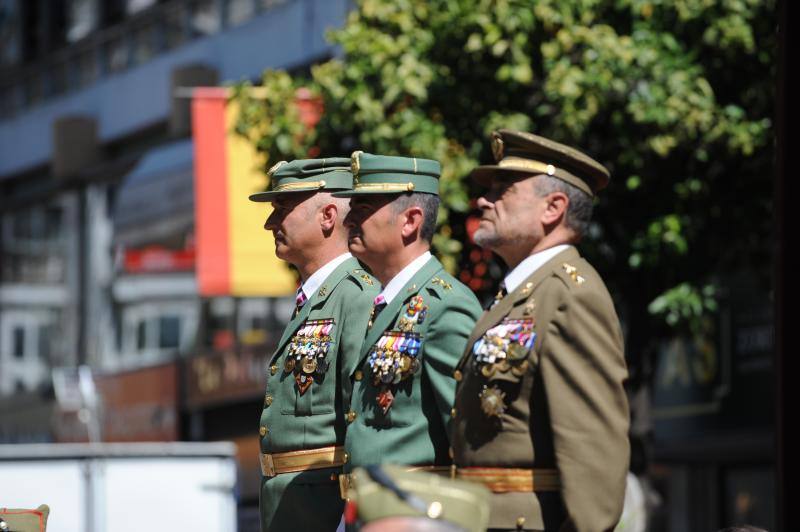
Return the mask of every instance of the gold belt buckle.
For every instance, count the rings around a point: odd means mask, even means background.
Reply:
[[[260,458],[261,468],[263,476],[268,477],[275,477],[277,474],[275,469],[272,455],[270,454],[261,453]]]

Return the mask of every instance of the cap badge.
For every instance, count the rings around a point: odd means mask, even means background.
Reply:
[[[287,161],[283,160],[279,161],[270,168],[267,173],[271,177],[282,165],[287,164],[288,164]]]
[[[496,132],[492,133],[491,146],[494,157],[496,162],[498,162],[503,158],[504,152],[504,143],[500,134]]]

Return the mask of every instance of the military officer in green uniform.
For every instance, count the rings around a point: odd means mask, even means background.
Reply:
[[[351,189],[352,183],[349,158],[331,158],[280,162],[270,170],[272,190],[252,195],[250,200],[272,202],[274,209],[264,227],[274,233],[277,256],[297,267],[303,282],[296,295],[296,308],[269,362],[266,388],[259,429],[261,452],[262,484],[260,494],[261,530],[272,532],[304,530],[335,530],[344,510],[339,490],[338,475],[344,462],[345,413],[349,403],[350,377],[355,370],[378,284],[349,253],[343,219],[349,209],[347,200],[333,197],[331,193]]]
[[[345,445],[349,458],[345,468],[382,463],[406,464],[429,470],[447,470],[451,460],[448,454],[451,413],[456,384],[452,374],[480,311],[480,305],[470,290],[446,272],[429,250],[436,223],[440,164],[432,160],[374,155],[356,151],[352,156],[354,188],[343,195],[351,198],[351,210],[344,223],[349,228],[349,250],[369,267],[382,284],[382,291],[375,300],[371,324],[352,375],[353,391]]]
[[[612,531],[622,512],[629,458],[628,428],[629,412],[623,382],[627,376],[621,329],[610,295],[599,275],[573,246],[587,230],[595,193],[608,183],[609,173],[602,165],[575,149],[529,133],[503,130],[493,133],[493,150],[497,165],[478,167],[471,176],[490,190],[477,203],[483,214],[473,239],[498,254],[510,268],[493,305],[482,315],[473,332],[454,376],[460,381],[456,393],[453,448],[457,477],[482,483],[492,491],[490,529]]]

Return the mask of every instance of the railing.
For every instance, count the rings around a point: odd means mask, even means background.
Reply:
[[[192,41],[242,24],[263,12],[292,0],[173,0],[155,5],[131,16],[119,24],[96,31],[80,41],[60,49],[34,64],[3,69],[0,76],[0,120],[12,117],[22,111],[59,96],[88,87],[106,77],[148,62],[157,56]]]

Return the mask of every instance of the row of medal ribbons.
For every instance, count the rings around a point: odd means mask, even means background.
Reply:
[[[398,383],[419,371],[420,364],[417,357],[422,343],[421,337],[418,333],[395,331],[386,331],[371,349],[368,359],[375,385]]]
[[[534,344],[536,336],[534,329],[534,319],[506,319],[501,323],[491,328],[480,338],[474,343],[472,351],[475,361],[480,364],[494,364],[503,360],[516,361],[524,359]]]
[[[302,370],[306,373],[312,373],[316,371],[323,373],[327,370],[328,365],[325,358],[332,342],[332,333],[336,323],[333,319],[323,319],[319,320],[309,320],[304,325],[295,335],[291,341],[285,363],[285,371],[292,372],[304,356],[306,360],[302,364]]]

